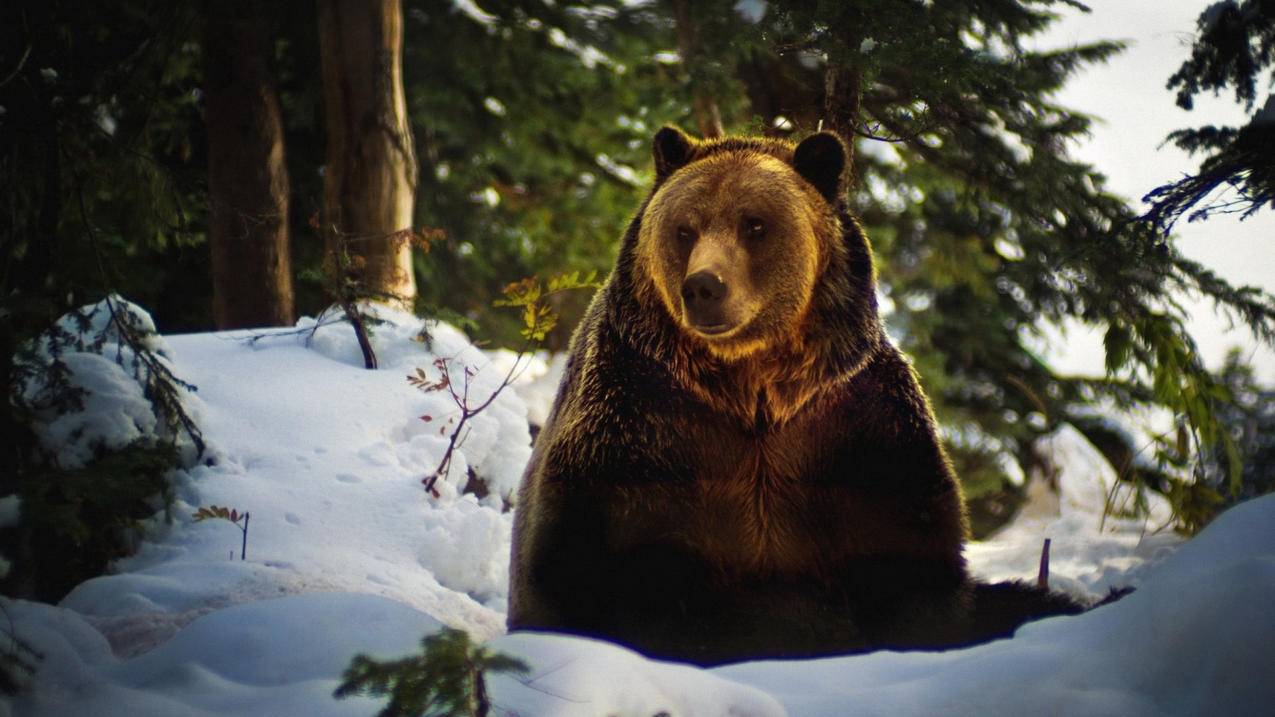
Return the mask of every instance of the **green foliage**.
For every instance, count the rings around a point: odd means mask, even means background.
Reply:
[[[523,338],[532,343],[542,342],[558,322],[558,313],[546,301],[549,297],[570,291],[582,289],[596,289],[600,287],[596,272],[590,272],[582,278],[579,271],[552,276],[544,285],[537,277],[529,277],[506,286],[504,290],[505,298],[492,302],[495,307],[513,307],[522,309],[523,326],[520,333]]]
[[[170,471],[203,454],[203,434],[182,405],[181,391],[195,388],[175,376],[158,350],[149,324],[116,296],[87,309],[77,309],[33,339],[24,342],[10,358],[8,419],[19,439],[7,456],[12,470],[0,476],[0,495],[17,494],[22,506],[20,522],[0,538],[5,554],[14,556],[14,568],[4,582],[5,591],[55,602],[79,582],[102,573],[111,561],[131,553],[143,532],[143,521],[171,505]],[[37,446],[31,424],[83,409],[87,390],[75,382],[64,357],[71,352],[97,353],[112,359],[137,380],[160,425],[155,433],[116,450],[101,448],[87,465],[70,470]],[[179,440],[185,436],[193,444],[194,452],[182,457]]]
[[[1242,127],[1219,127],[1211,125],[1174,131],[1166,139],[1190,153],[1205,155],[1197,174],[1155,188],[1143,200],[1153,203],[1145,218],[1168,232],[1185,213],[1192,222],[1219,213],[1237,213],[1245,219],[1264,207],[1275,208],[1275,155],[1270,148],[1275,145],[1275,99],[1268,98],[1264,108]],[[1275,80],[1275,4],[1267,0],[1226,0],[1212,4],[1200,14],[1190,56],[1168,80],[1168,89],[1178,88],[1177,105],[1191,111],[1195,95],[1209,90],[1215,95],[1229,87],[1234,90],[1234,100],[1251,112],[1257,99],[1258,78],[1266,71],[1268,88]]]
[[[189,5],[140,0],[83,5],[16,0],[0,10],[0,66],[14,73],[0,88],[0,190],[6,221],[0,223],[0,256],[5,256],[4,305],[50,301],[46,321],[87,300],[115,290],[159,310],[158,321],[167,328],[197,329],[208,325],[210,288],[203,238],[206,159],[197,89],[200,85],[199,48],[192,43],[196,19]]]
[[[486,697],[484,675],[494,673],[524,673],[529,669],[523,662],[503,654],[493,653],[473,643],[465,632],[444,627],[438,632],[424,637],[420,654],[397,660],[381,662],[364,655],[357,655],[343,674],[343,681],[333,695],[339,699],[354,695],[366,695],[389,699],[389,704],[378,713],[378,717],[474,717],[487,714],[490,707]]]
[[[491,21],[478,22],[443,0],[405,5],[404,80],[421,168],[416,223],[443,228],[449,239],[417,262],[421,303],[448,306],[478,323],[477,332],[502,345],[517,346],[524,326],[518,315],[488,311],[511,276],[545,275],[555,267],[572,266],[587,271],[609,271],[622,230],[645,191],[650,137],[662,122],[684,118],[690,110],[670,88],[680,83],[681,69],[656,59],[656,53],[676,46],[671,21],[658,5],[609,2],[575,5],[505,0],[480,4]],[[585,308],[584,296],[565,295],[556,307],[565,320],[545,337],[550,349],[564,349],[572,327]]]
[[[18,475],[11,488],[21,499],[21,520],[15,528],[5,530],[4,553],[13,557],[13,570],[4,583],[6,593],[27,594],[44,601],[56,602],[75,586],[89,578],[102,574],[111,561],[131,554],[145,531],[144,521],[170,507],[173,499],[168,474],[178,460],[173,446],[137,444],[106,454],[83,468],[69,471],[33,465]]]
[[[1092,119],[1058,105],[1052,98],[1076,72],[1121,50],[1114,42],[1044,51],[1028,50],[1026,41],[1054,22],[1054,10],[1078,4],[1045,0],[1021,3],[879,1],[849,4],[832,1],[771,5],[755,24],[723,2],[708,4],[730,28],[720,31],[747,40],[714,60],[734,69],[748,89],[749,111],[725,118],[733,128],[802,135],[824,122],[853,142],[855,187],[850,200],[872,237],[891,331],[913,358],[941,421],[952,434],[980,432],[991,439],[978,451],[948,442],[971,496],[1002,494],[988,449],[1008,457],[1026,456],[1029,443],[1061,422],[1083,418],[1097,401],[1124,409],[1151,402],[1180,415],[1191,444],[1189,477],[1207,450],[1231,451],[1216,411],[1230,398],[1199,361],[1174,293],[1196,291],[1269,340],[1275,327],[1275,301],[1260,291],[1236,288],[1178,254],[1171,241],[1141,221],[1124,201],[1106,191],[1100,172],[1067,156],[1066,145],[1086,132]],[[1075,321],[1105,330],[1109,379],[1100,381],[1060,375],[1032,350],[1044,325]],[[1208,512],[1204,490],[1195,488],[1183,511]],[[1165,481],[1145,489],[1171,489]]]
[[[8,644],[0,648],[0,695],[14,696],[27,686],[27,680],[34,675],[38,662],[43,657],[27,643],[14,634],[12,621],[4,607],[0,605],[0,612],[10,625],[6,628],[0,628],[0,640],[7,640]]]
[[[1233,399],[1219,407],[1218,416],[1223,429],[1232,442],[1233,450],[1211,451],[1205,463],[1205,482],[1217,489],[1225,503],[1229,504],[1275,491],[1275,388],[1260,383],[1249,365],[1245,364],[1239,350],[1231,350],[1218,377],[1220,382],[1229,392]]]

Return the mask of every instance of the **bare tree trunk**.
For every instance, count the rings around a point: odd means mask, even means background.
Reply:
[[[357,276],[369,292],[395,297],[410,308],[416,293],[408,234],[412,226],[417,170],[402,81],[402,14],[400,0],[318,0],[320,37],[327,126],[324,204],[324,231],[329,250],[339,250],[342,243],[355,260]]]
[[[698,47],[694,23],[691,13],[689,0],[674,0],[673,5],[678,41],[679,54],[687,71],[694,75],[692,71],[693,63],[698,61]],[[721,137],[724,133],[720,112],[715,100],[705,87],[692,87],[692,110],[701,135],[704,139]]]
[[[206,31],[204,45],[205,82],[204,97],[209,150],[210,243],[212,252],[213,312],[218,329],[292,324],[295,315],[288,237],[288,184],[279,101],[270,71],[270,42],[259,0],[231,0],[204,3]]]
[[[837,132],[848,145],[853,142],[860,109],[861,93],[859,74],[851,70],[829,64],[825,72],[824,101],[824,129]]]
[[[859,122],[861,98],[861,79],[859,74],[854,70],[829,64],[825,72],[824,95],[824,122],[823,129],[834,132],[840,136],[846,145],[847,153],[846,170],[850,184],[855,182],[854,154],[855,132]]]

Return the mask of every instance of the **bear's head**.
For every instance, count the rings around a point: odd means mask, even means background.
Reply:
[[[793,339],[806,323],[815,304],[816,285],[845,251],[838,209],[844,189],[846,152],[841,140],[831,133],[816,133],[795,146],[782,140],[736,139],[699,142],[670,126],[659,130],[654,141],[656,185],[646,207],[637,238],[636,259],[646,287],[653,288],[664,310],[685,336],[723,360],[740,359]]]
[[[822,388],[860,371],[884,338],[877,312],[874,269],[869,242],[845,203],[846,148],[835,135],[820,132],[796,144],[781,139],[743,138],[696,140],[668,126],[657,133],[654,142],[656,183],[625,234],[615,269],[595,304],[604,307],[606,323],[633,351],[648,358],[701,400],[751,423],[785,421]]]

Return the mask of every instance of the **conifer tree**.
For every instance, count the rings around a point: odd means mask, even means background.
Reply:
[[[566,270],[609,271],[619,238],[645,188],[641,173],[649,164],[649,139],[661,123],[689,118],[673,88],[684,88],[680,67],[672,62],[677,44],[673,21],[662,5],[607,2],[578,5],[505,0],[462,7],[445,0],[432,0],[408,6],[405,16],[404,79],[421,170],[416,225],[443,229],[448,240],[435,243],[418,268],[423,309],[433,313],[439,306],[478,322],[478,334],[509,345],[520,344],[518,317],[489,310],[508,282],[532,275],[546,276]],[[569,295],[554,299],[564,321],[547,339],[547,347],[562,350],[589,297]]]
[[[412,229],[418,167],[407,111],[402,78],[403,21],[401,0],[320,0],[318,24],[322,51],[323,86],[326,109],[327,152],[324,170],[323,232],[329,254],[349,249],[356,257],[358,280],[372,291],[411,306],[417,293],[411,249],[406,233]]]
[[[1215,413],[1228,392],[1200,363],[1174,292],[1198,291],[1266,340],[1275,330],[1275,302],[1260,291],[1237,289],[1178,253],[1170,238],[1155,233],[1124,201],[1106,191],[1100,171],[1068,156],[1067,145],[1085,133],[1092,119],[1060,105],[1052,97],[1084,66],[1103,61],[1122,49],[1113,41],[1049,51],[1031,50],[1027,41],[1049,27],[1059,9],[1084,6],[1059,0],[1007,3],[878,0],[868,3],[766,4],[759,13],[726,1],[701,10],[731,22],[730,34],[744,41],[712,46],[722,53],[712,61],[735,69],[750,99],[746,109],[724,118],[729,128],[799,136],[821,127],[835,130],[856,147],[851,201],[867,224],[879,261],[883,289],[893,306],[888,322],[916,363],[949,435],[949,444],[972,494],[1000,485],[1004,456],[1027,456],[1026,443],[1056,423],[1089,411],[1086,405],[1104,396],[1122,405],[1148,400],[1172,409],[1196,444],[1235,452]],[[1108,380],[1088,380],[1058,375],[1031,347],[1042,326],[1076,320],[1105,331]]]
[[[1146,217],[1158,227],[1168,232],[1185,213],[1191,222],[1218,213],[1238,213],[1244,219],[1264,208],[1275,209],[1275,95],[1269,91],[1275,83],[1275,3],[1270,0],[1226,0],[1211,4],[1199,17],[1191,55],[1168,80],[1167,88],[1177,90],[1177,105],[1191,111],[1194,97],[1205,90],[1217,94],[1231,87],[1236,102],[1252,115],[1243,127],[1204,126],[1172,132],[1167,139],[1187,152],[1206,155],[1197,173],[1158,187],[1144,198],[1154,204]],[[1260,98],[1258,82],[1266,74],[1267,99],[1257,112],[1253,110]]]
[[[289,188],[279,101],[272,74],[271,23],[260,0],[237,0],[229,3],[203,2],[204,102],[208,141],[209,242],[212,256],[213,316],[218,329],[290,325],[294,319],[292,270],[288,229]]]

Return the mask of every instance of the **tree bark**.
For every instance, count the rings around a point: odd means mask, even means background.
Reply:
[[[324,180],[324,233],[328,251],[348,251],[358,278],[367,292],[393,298],[410,308],[416,292],[408,233],[412,226],[417,170],[402,81],[402,12],[399,0],[318,0],[320,37],[327,126],[327,144]]]
[[[694,81],[693,63],[699,61],[698,46],[694,22],[691,13],[689,0],[674,0],[673,5],[678,42],[679,53],[684,66],[691,75],[693,84],[699,84]],[[724,132],[719,109],[710,92],[705,88],[698,86],[692,86],[692,111],[702,137],[706,139],[722,137]]]
[[[855,138],[855,131],[859,121],[861,97],[861,80],[859,74],[851,69],[835,66],[830,63],[825,72],[824,101],[824,129],[835,132],[843,139],[848,153],[846,167],[853,181],[853,153]]]
[[[279,100],[270,70],[270,38],[259,0],[230,0],[219,2],[205,1],[204,96],[209,152],[210,241],[212,257],[214,323],[221,329],[292,324],[294,318],[294,301],[288,238],[288,184]]]

